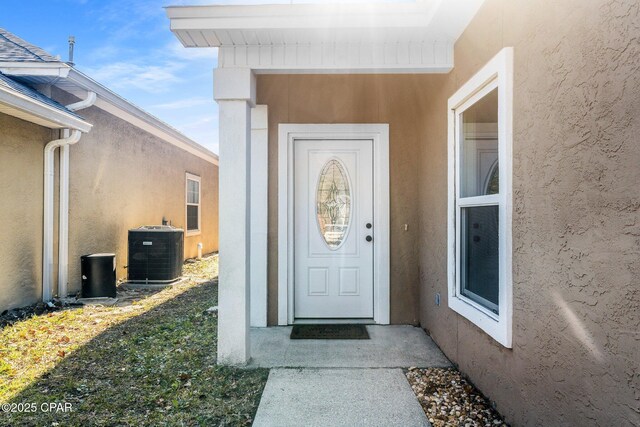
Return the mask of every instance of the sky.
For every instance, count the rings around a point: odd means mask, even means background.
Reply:
[[[213,99],[213,86],[212,73],[217,64],[217,48],[184,48],[170,31],[163,5],[193,4],[199,1],[133,0],[0,0],[0,26],[66,61],[68,57],[68,37],[73,34],[76,39],[74,61],[78,69],[128,100],[176,128],[198,143],[217,153],[218,145],[217,105]]]
[[[114,91],[126,99],[174,127],[198,143],[218,154],[218,109],[213,97],[213,70],[217,65],[217,48],[184,48],[169,30],[169,21],[162,6],[170,5],[211,4],[311,3],[334,3],[340,0],[0,0],[0,26],[54,55],[59,55],[63,61],[68,61],[68,36],[73,35],[76,39],[74,58],[76,68]],[[349,0],[356,3],[372,0]]]

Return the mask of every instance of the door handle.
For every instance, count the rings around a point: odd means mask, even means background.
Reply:
[[[366,240],[367,242],[371,242],[373,240],[372,236],[368,235],[367,237],[366,235]]]

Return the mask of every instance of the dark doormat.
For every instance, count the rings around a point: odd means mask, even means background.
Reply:
[[[342,339],[347,340],[370,339],[370,338],[365,325],[333,324],[329,324],[325,325],[294,325],[289,339]]]

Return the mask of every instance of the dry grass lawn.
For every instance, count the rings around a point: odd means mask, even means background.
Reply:
[[[200,262],[185,265],[187,280],[173,287],[154,293],[140,293],[140,298],[129,305],[109,307],[84,306],[32,317],[4,328],[0,333],[0,404],[15,403],[13,412],[0,413],[0,425],[120,426],[203,425],[250,425],[267,378],[268,370],[245,370],[221,367],[215,364],[217,318],[205,310],[217,303],[217,257],[212,256]],[[41,411],[42,403],[70,403],[72,412]],[[18,412],[18,404],[28,404],[38,409],[34,412]]]

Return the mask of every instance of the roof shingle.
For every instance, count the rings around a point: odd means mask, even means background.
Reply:
[[[12,90],[56,109],[67,113],[79,118],[83,118],[56,101],[29,87],[12,79],[4,74],[0,73],[0,86]]]
[[[9,62],[61,62],[59,58],[53,56],[42,49],[25,41],[14,34],[9,32],[2,28],[0,28],[0,62],[4,61]]]

